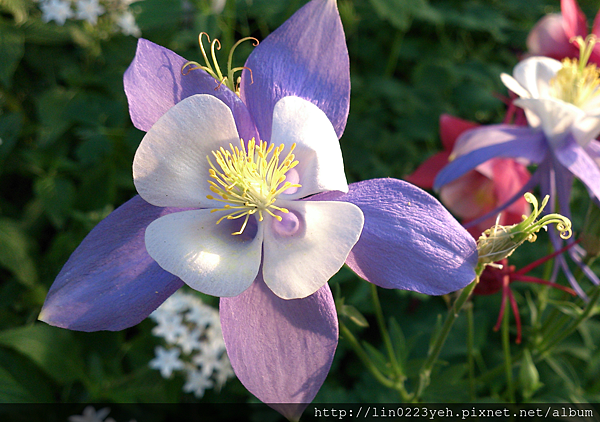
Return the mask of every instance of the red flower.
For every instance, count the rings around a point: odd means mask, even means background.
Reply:
[[[509,301],[514,315],[517,328],[517,333],[516,344],[521,343],[522,333],[520,316],[515,298],[510,288],[510,284],[517,281],[547,285],[562,290],[574,296],[577,294],[572,289],[555,283],[527,275],[528,272],[560,254],[578,242],[574,242],[557,251],[530,264],[517,271],[514,265],[509,265],[507,259],[498,262],[499,267],[487,266],[483,272],[473,294],[478,295],[490,295],[502,290],[502,298],[500,307],[500,311],[494,331],[499,330],[504,314],[507,300]]]
[[[559,60],[566,58],[579,58],[579,49],[576,43],[572,41],[573,37],[581,36],[584,40],[589,33],[586,17],[579,6],[576,0],[561,0],[561,14],[549,14],[542,18],[534,27],[530,32],[527,41],[527,45],[530,55],[546,56]],[[600,10],[595,19],[590,33],[600,37]],[[596,45],[589,61],[600,65],[600,45]]]

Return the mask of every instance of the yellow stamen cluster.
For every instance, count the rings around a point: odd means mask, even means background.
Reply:
[[[214,209],[210,212],[223,211],[233,211],[218,220],[217,225],[224,219],[231,219],[245,218],[240,231],[231,234],[237,235],[243,232],[251,215],[258,214],[258,220],[263,221],[265,212],[280,221],[282,217],[273,212],[289,213],[288,209],[274,205],[278,196],[287,189],[302,186],[285,180],[287,172],[298,164],[293,153],[297,144],[292,144],[289,153],[280,161],[280,157],[284,149],[283,143],[278,147],[261,141],[257,145],[254,138],[245,145],[244,141],[240,139],[240,148],[230,144],[230,152],[222,147],[217,151],[211,151],[217,165],[213,164],[210,155],[207,159],[210,166],[209,173],[212,180],[208,179],[210,190],[219,196],[217,197],[210,195],[206,198],[226,203],[222,208]]]
[[[590,100],[597,96],[600,92],[598,88],[600,85],[600,72],[595,64],[587,64],[596,42],[596,36],[590,35],[584,41],[581,37],[577,37],[576,40],[580,47],[580,56],[579,60],[566,58],[562,60],[562,67],[557,73],[555,77],[550,81],[553,97],[572,104],[581,108]]]

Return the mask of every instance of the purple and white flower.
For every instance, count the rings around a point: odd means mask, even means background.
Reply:
[[[579,60],[565,59],[561,62],[547,57],[531,57],[519,63],[515,68],[512,76],[502,74],[502,79],[506,86],[521,97],[514,102],[525,110],[530,127],[508,125],[492,125],[468,131],[458,139],[451,156],[452,160],[437,176],[434,187],[439,189],[489,159],[500,157],[521,159],[528,164],[537,164],[537,168],[528,183],[507,202],[483,217],[500,212],[535,186],[540,186],[542,196],[550,195],[554,199],[549,205],[549,211],[554,213],[557,203],[563,216],[571,218],[569,203],[574,176],[578,178],[587,188],[592,199],[598,201],[600,197],[600,142],[594,139],[600,134],[600,80],[595,64],[587,64],[594,44],[594,39],[580,40],[581,56]],[[569,254],[595,284],[600,283],[598,278],[581,260],[583,252],[578,245],[569,250]],[[563,256],[556,258],[565,271],[570,283],[580,296],[585,298],[585,294],[572,275]],[[556,249],[560,249],[563,241],[552,232],[551,239]]]
[[[140,194],[113,212],[89,234],[62,269],[49,293],[39,318],[55,326],[84,331],[118,330],[137,324],[185,283],[198,290],[221,296],[220,319],[228,355],[238,379],[263,402],[289,404],[274,407],[290,419],[297,419],[325,381],[338,341],[338,324],[334,301],[327,280],[345,263],[361,277],[381,287],[404,289],[436,295],[461,289],[474,279],[477,254],[474,240],[435,198],[410,184],[396,179],[377,179],[346,185],[338,139],[345,129],[350,99],[349,57],[335,0],[312,0],[255,48],[246,62],[240,84],[240,96],[200,69],[181,73],[187,61],[176,54],[147,40],[140,40],[135,58],[125,75],[125,88],[134,125],[147,133],[134,160],[134,181]],[[273,170],[258,170],[263,164]]]

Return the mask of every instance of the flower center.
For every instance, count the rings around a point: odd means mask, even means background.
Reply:
[[[213,164],[210,156],[206,156],[210,166],[209,173],[212,180],[208,180],[210,190],[219,196],[206,195],[208,199],[226,203],[222,208],[212,209],[211,212],[222,211],[232,211],[217,221],[217,225],[224,219],[238,219],[244,217],[244,221],[240,230],[231,234],[236,235],[243,233],[250,215],[258,214],[258,220],[263,221],[265,212],[280,221],[282,217],[273,212],[289,213],[289,210],[275,205],[277,197],[283,192],[290,188],[302,186],[285,180],[287,172],[298,164],[293,153],[296,143],[292,144],[289,153],[280,161],[280,157],[285,147],[282,143],[279,148],[262,141],[257,145],[254,138],[248,142],[247,149],[244,141],[240,139],[240,148],[230,145],[230,152],[222,147],[217,151],[211,151],[217,165]]]
[[[556,98],[572,104],[581,108],[590,100],[596,97],[600,92],[597,87],[600,85],[600,72],[595,64],[587,64],[596,42],[596,36],[590,35],[584,41],[582,37],[576,37],[576,40],[580,47],[580,60],[567,58],[562,60],[562,67],[550,82],[553,96]]]

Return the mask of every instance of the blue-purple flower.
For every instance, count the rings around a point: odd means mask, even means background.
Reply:
[[[595,65],[588,62],[595,40],[579,40],[582,55],[579,60],[565,59],[561,62],[547,57],[531,57],[519,63],[514,69],[513,77],[503,74],[501,79],[509,89],[521,97],[514,102],[524,109],[530,126],[526,127],[502,124],[478,128],[465,133],[457,142],[451,156],[452,160],[437,176],[434,187],[438,189],[489,159],[498,157],[517,158],[531,164],[537,164],[537,169],[527,184],[508,201],[488,214],[498,213],[535,186],[540,186],[542,196],[550,195],[549,212],[555,212],[556,206],[560,206],[560,213],[570,219],[570,200],[573,178],[577,177],[587,188],[592,199],[597,201],[600,197],[600,143],[595,139],[600,132],[600,77]],[[598,278],[582,261],[583,250],[578,246],[569,249],[569,254],[595,284],[600,283]],[[564,256],[558,256],[557,260],[577,293],[584,298],[585,294],[572,275]],[[560,249],[562,241],[555,233],[550,233],[555,249]]]
[[[185,283],[198,290],[220,296],[220,315],[227,351],[236,375],[253,395],[276,408],[290,419],[297,418],[316,394],[329,371],[338,340],[338,326],[334,300],[326,281],[345,263],[361,277],[381,287],[405,289],[435,295],[456,291],[474,280],[477,255],[475,242],[435,198],[405,182],[393,179],[377,179],[347,185],[338,140],[345,128],[350,98],[349,60],[342,27],[335,0],[312,0],[262,42],[247,59],[240,83],[240,96],[200,69],[182,72],[187,60],[147,40],[140,40],[135,58],[123,79],[134,126],[147,132],[134,159],[134,180],[139,194],[109,215],[85,239],[65,265],[49,292],[39,319],[57,326],[81,331],[120,330],[140,322]]]

